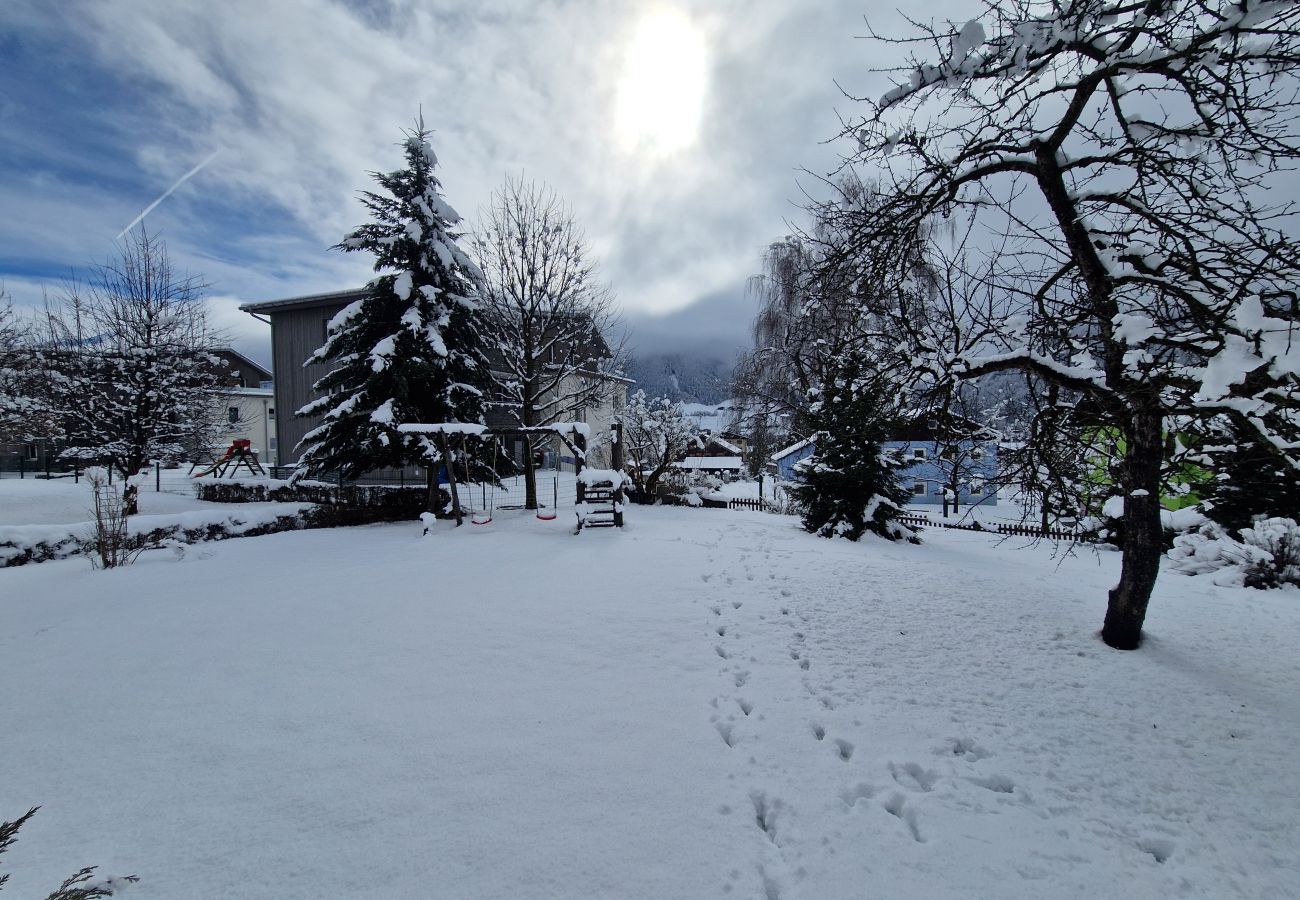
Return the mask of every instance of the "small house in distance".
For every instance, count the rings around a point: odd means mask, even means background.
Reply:
[[[703,432],[674,466],[676,470],[713,475],[727,481],[735,480],[743,475],[744,469],[742,448],[719,436]]]
[[[271,371],[230,347],[221,347],[210,352],[226,365],[220,372],[220,385],[215,400],[217,421],[226,426],[217,437],[217,443],[206,449],[213,454],[221,453],[235,438],[248,440],[260,461],[273,465],[277,464],[278,449],[276,427],[276,406]]]
[[[928,414],[918,416],[884,444],[884,449],[893,451],[908,463],[899,473],[901,483],[911,493],[909,504],[942,506],[947,493],[948,500],[962,506],[974,505],[993,506],[997,505],[998,457],[998,433],[966,418],[949,414]],[[817,441],[814,436],[790,445],[772,454],[770,459],[778,478],[783,481],[799,481],[798,464],[814,455]]]

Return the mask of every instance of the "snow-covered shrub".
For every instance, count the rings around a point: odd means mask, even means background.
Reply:
[[[707,505],[725,505],[726,498],[716,499],[723,482],[714,476],[696,471],[688,471],[673,469],[664,474],[657,485],[656,494],[660,502],[670,505],[683,505],[695,507]]]
[[[106,569],[129,565],[138,557],[143,548],[128,535],[128,507],[131,502],[132,492],[138,492],[138,483],[114,484],[109,480],[109,471],[102,467],[90,467],[85,474],[93,496],[92,542],[95,552],[91,565]]]
[[[1270,588],[1288,584],[1300,585],[1300,528],[1293,519],[1257,517],[1252,527],[1242,529],[1241,540],[1235,540],[1221,525],[1206,521],[1187,533],[1176,536],[1173,541],[1174,546],[1167,554],[1173,570],[1188,575],[1213,574],[1215,584]]]
[[[1295,520],[1289,518],[1260,516],[1255,518],[1251,527],[1242,529],[1241,533],[1243,545],[1254,547],[1258,552],[1244,567],[1244,584],[1251,587],[1266,588],[1275,588],[1285,584],[1300,586],[1300,528]]]
[[[95,876],[95,867],[85,867],[66,879],[56,890],[47,896],[45,900],[93,900],[114,895],[114,891],[128,884],[138,882],[138,876]],[[40,808],[34,807],[16,820],[0,822],[0,855],[17,841],[17,832]],[[0,889],[9,880],[9,874],[0,874]]]

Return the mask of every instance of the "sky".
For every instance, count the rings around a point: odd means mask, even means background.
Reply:
[[[401,166],[400,138],[420,111],[432,129],[446,197],[469,224],[507,174],[548,182],[572,206],[638,340],[657,349],[680,327],[721,348],[745,344],[749,318],[743,283],[760,268],[763,248],[801,220],[801,199],[836,162],[837,115],[853,110],[841,91],[875,95],[890,84],[869,69],[882,64],[879,47],[859,38],[868,28],[899,29],[899,13],[872,0],[651,0],[224,0],[3,0],[0,11],[0,281],[18,304],[38,304],[75,272],[112,257],[115,237],[186,174],[194,173],[148,213],[143,224],[166,241],[174,263],[208,283],[212,320],[255,359],[270,357],[267,327],[236,309],[240,303],[362,285],[371,274],[367,257],[329,249],[365,218],[356,193],[373,186],[367,173]],[[925,11],[941,21],[975,13],[973,0],[934,0]]]

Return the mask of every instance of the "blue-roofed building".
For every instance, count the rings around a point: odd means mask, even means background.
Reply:
[[[943,505],[945,492],[961,506],[979,505],[992,506],[997,505],[998,457],[998,434],[969,420],[954,416],[939,417],[925,416],[899,431],[895,438],[884,443],[884,448],[895,452],[909,464],[899,472],[900,482],[911,494],[909,505]],[[770,458],[779,479],[787,482],[801,480],[796,466],[816,453],[816,439],[815,435],[777,451]]]

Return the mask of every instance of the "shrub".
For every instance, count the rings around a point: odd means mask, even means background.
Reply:
[[[1242,529],[1241,540],[1236,540],[1221,526],[1212,522],[1206,522],[1193,530],[1173,538],[1173,548],[1168,553],[1173,569],[1184,574],[1214,574],[1214,583],[1262,588],[1276,588],[1286,584],[1300,585],[1300,528],[1293,519],[1258,516],[1251,527]]]
[[[120,481],[116,486],[110,481],[108,469],[100,467],[90,467],[85,474],[93,496],[93,514],[91,542],[95,551],[91,564],[106,569],[128,565],[136,559],[144,547],[132,540],[128,532],[128,514],[138,491],[138,484],[128,481],[124,487]]]
[[[1245,586],[1261,588],[1276,588],[1285,584],[1300,585],[1300,528],[1295,520],[1287,518],[1256,516],[1251,527],[1242,529],[1242,543],[1259,550],[1243,568]]]

